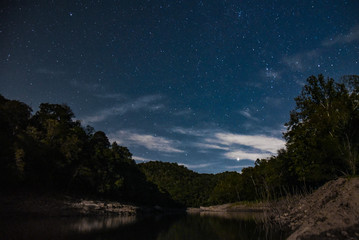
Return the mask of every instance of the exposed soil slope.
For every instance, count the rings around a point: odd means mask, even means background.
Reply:
[[[277,210],[274,216],[275,220],[285,226],[289,226],[293,231],[288,240],[307,239],[359,239],[359,178],[345,179],[347,178],[341,178],[329,182],[324,185],[311,194],[303,197],[295,197],[290,200],[284,200],[278,203],[278,207],[273,208]]]

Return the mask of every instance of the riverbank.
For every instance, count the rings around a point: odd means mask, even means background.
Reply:
[[[268,204],[263,203],[240,202],[236,203],[231,203],[227,204],[196,208],[188,208],[186,213],[192,215],[209,216],[213,216],[228,219],[232,219],[253,220],[265,223],[266,219],[266,214],[265,214],[268,210]]]
[[[305,196],[293,196],[271,204],[271,219],[275,222],[285,227],[289,227],[293,233],[288,237],[288,240],[321,239],[359,239],[359,177],[349,179],[347,178],[340,178],[327,183],[312,193]]]
[[[292,232],[287,240],[332,239],[359,239],[359,177],[354,178],[341,178],[329,182],[310,194],[304,195],[289,196],[282,200],[266,203],[234,203],[208,207],[192,208],[187,209],[187,213],[199,213],[203,215],[210,214],[242,212],[265,212],[264,217],[264,221],[279,225],[286,231]]]
[[[273,222],[292,232],[288,240],[307,239],[359,239],[359,177],[355,178],[341,178],[327,183],[312,193],[304,196],[291,196],[275,202],[267,203],[263,202],[255,203],[246,202],[226,204],[214,206],[195,208],[188,208],[187,213],[198,213],[202,215],[214,215],[228,213],[228,217],[233,217],[233,213],[260,213],[264,212],[265,221]],[[169,209],[158,207],[142,207],[131,204],[99,199],[82,198],[61,194],[32,192],[26,191],[19,191],[5,194],[0,194],[0,217],[15,216],[128,216],[135,216],[145,214],[153,215],[159,213],[180,212],[184,212],[183,209]]]
[[[181,209],[168,209],[157,206],[153,207],[143,206],[139,206],[132,204],[102,199],[87,198],[81,197],[76,197],[68,195],[55,193],[43,193],[28,191],[19,191],[0,195],[0,217],[13,216],[55,216],[53,217],[62,216],[130,216],[152,214],[167,212],[185,212]]]
[[[268,211],[269,209],[269,205],[268,203],[260,202],[256,203],[246,202],[240,202],[236,203],[231,203],[219,205],[210,206],[206,207],[192,208],[187,208],[187,212],[189,213],[210,212],[259,212]]]

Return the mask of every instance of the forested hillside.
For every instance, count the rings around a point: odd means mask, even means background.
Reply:
[[[182,205],[196,207],[235,202],[243,200],[253,200],[257,198],[254,192],[252,199],[246,192],[251,191],[245,187],[245,182],[241,174],[234,172],[225,172],[217,174],[199,174],[175,163],[155,162],[148,162],[139,164],[140,169],[146,176],[149,181],[157,185],[162,192],[169,193],[173,200]]]
[[[0,178],[1,189],[13,190],[19,188],[43,189],[49,191],[57,191],[106,197],[146,204],[171,204],[172,202],[167,195],[159,192],[156,185],[148,182],[143,174],[139,170],[128,149],[110,142],[104,132],[95,130],[90,126],[82,127],[79,121],[74,121],[74,114],[68,106],[48,103],[41,104],[38,111],[33,115],[30,107],[19,101],[6,99],[0,95],[0,145]]]
[[[209,197],[215,185],[217,180],[215,175],[207,174],[198,174],[182,166],[177,165],[176,163],[154,162],[149,162],[147,163],[139,164],[140,169],[143,171],[149,181],[157,185],[161,191],[166,193],[168,192],[173,199],[180,204],[187,206],[199,206],[208,204]]]

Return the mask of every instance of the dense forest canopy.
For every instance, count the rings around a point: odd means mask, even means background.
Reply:
[[[146,163],[139,164],[140,169],[144,172],[148,180],[157,185],[161,191],[169,193],[173,200],[182,205],[189,206],[209,205],[208,201],[212,190],[215,187],[217,180],[216,176],[211,174],[199,174],[188,169],[183,166],[180,166],[175,163],[155,162],[148,162]]]
[[[9,100],[0,95],[0,185],[2,190],[12,190],[18,188],[38,188],[82,194],[89,194],[145,204],[151,204],[185,206],[195,206],[226,203],[247,200],[261,200],[279,197],[296,190],[306,188],[315,188],[327,181],[345,175],[356,175],[359,165],[359,76],[345,76],[338,82],[320,75],[309,77],[299,96],[295,98],[296,107],[290,114],[290,120],[286,124],[287,130],[284,134],[287,143],[285,148],[279,150],[277,155],[267,159],[258,159],[253,167],[243,169],[241,173],[231,172],[216,174],[198,174],[174,163],[152,162],[136,165],[128,149],[115,143],[110,143],[105,133],[101,131],[96,131],[90,126],[82,127],[80,121],[74,120],[74,112],[66,105],[43,103],[34,115],[32,109],[24,103],[14,100]]]
[[[108,197],[140,203],[153,204],[172,204],[173,202],[168,195],[159,192],[157,186],[147,181],[145,176],[140,172],[129,151],[126,147],[119,146],[115,142],[111,144],[103,131],[95,131],[91,126],[82,127],[79,121],[73,121],[74,115],[69,106],[45,103],[40,105],[39,110],[31,116],[31,108],[25,104],[18,101],[5,99],[1,95],[0,100],[1,132],[0,139],[1,147],[0,176],[2,189],[12,189],[21,187],[70,192],[80,194],[88,194]]]

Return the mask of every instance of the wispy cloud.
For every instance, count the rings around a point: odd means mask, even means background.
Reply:
[[[178,163],[178,165],[181,165],[187,167],[185,168],[194,169],[205,168],[214,164],[209,163],[197,164],[190,164]]]
[[[105,94],[95,94],[95,97],[103,99],[108,99],[119,100],[123,100],[127,98],[122,94],[120,93],[107,93]]]
[[[276,154],[278,150],[284,147],[285,143],[282,139],[270,136],[260,135],[254,135],[236,134],[223,131],[219,130],[198,130],[179,128],[173,129],[178,133],[197,137],[197,141],[192,144],[192,146],[199,148],[199,152],[205,150],[205,149],[221,151],[222,156],[227,159],[240,160],[248,159],[253,160],[269,157]]]
[[[212,130],[202,130],[186,128],[178,127],[176,127],[171,130],[171,131],[175,133],[184,134],[182,135],[198,136],[196,137],[204,136],[214,131]]]
[[[142,134],[135,132],[121,130],[109,135],[109,139],[112,141],[115,141],[121,144],[132,146],[141,146],[147,148],[148,150],[155,151],[170,153],[180,153],[185,152],[177,147],[178,143],[170,139],[163,137],[155,136],[148,134]]]
[[[155,161],[155,160],[147,158],[136,156],[131,157],[136,161],[140,161],[145,162]]]
[[[256,117],[254,117],[251,112],[247,107],[246,109],[239,111],[240,114],[246,118],[250,120],[252,120],[257,122],[261,121]]]
[[[229,150],[229,147],[218,144],[216,146],[216,144],[200,143],[195,143],[194,146],[196,146],[200,148],[210,149],[225,150]]]
[[[346,34],[340,34],[334,37],[324,40],[322,43],[323,46],[328,47],[333,45],[338,44],[350,43],[355,41],[359,41],[359,25],[355,25],[357,26],[352,27],[348,33]]]
[[[321,50],[319,49],[316,49],[312,50],[296,54],[295,55],[285,56],[282,58],[282,62],[293,70],[296,71],[300,71],[304,70],[309,66],[313,65],[313,61],[314,62],[319,58]]]
[[[265,136],[263,135],[247,135],[227,133],[216,133],[214,141],[230,146],[233,145],[239,145],[248,146],[258,150],[268,152],[274,154],[281,148],[283,147],[285,142],[282,140],[277,138]],[[208,141],[212,141],[212,139],[208,139]]]
[[[284,64],[291,68],[293,70],[302,70],[303,68],[303,55],[299,54],[295,54],[297,55],[288,56],[284,56],[282,60]]]
[[[147,95],[149,96],[144,96],[137,99],[133,101],[129,101],[125,103],[120,104],[113,107],[104,109],[91,116],[88,116],[82,117],[82,122],[85,124],[100,122],[105,120],[110,117],[115,116],[122,115],[128,112],[142,110],[154,111],[160,109],[164,107],[162,104],[156,102],[161,99],[161,95]]]
[[[318,48],[306,51],[291,55],[287,55],[282,58],[282,63],[292,71],[302,72],[307,70],[313,67],[320,67],[321,60],[320,58],[322,53],[330,50],[329,47],[339,44],[353,43],[354,42],[359,41],[359,24],[351,28],[348,33],[344,34],[340,34],[338,35],[324,40]]]

